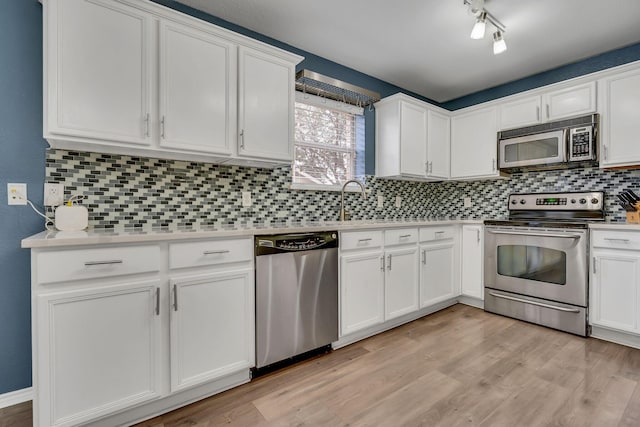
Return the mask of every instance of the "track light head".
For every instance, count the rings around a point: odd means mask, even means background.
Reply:
[[[470,39],[483,39],[485,35],[486,23],[486,16],[487,16],[486,12],[482,11],[477,18],[470,35]]]
[[[505,41],[502,33],[499,29],[497,31],[493,33],[493,37],[494,41],[493,46],[493,51],[494,55],[500,54],[501,53],[507,50],[506,42]]]

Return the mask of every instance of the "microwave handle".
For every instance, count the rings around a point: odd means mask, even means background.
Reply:
[[[570,156],[569,152],[571,148],[570,139],[569,141],[570,135],[570,131],[568,128],[564,128],[562,132],[562,138],[564,147],[563,154],[562,162],[567,162],[567,160]]]

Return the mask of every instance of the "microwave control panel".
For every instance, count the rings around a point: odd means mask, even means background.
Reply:
[[[595,155],[594,134],[594,130],[592,126],[583,127],[573,128],[569,130],[569,161],[574,161],[593,160],[597,157]]]

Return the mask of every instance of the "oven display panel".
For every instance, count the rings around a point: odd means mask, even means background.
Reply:
[[[567,203],[567,198],[537,198],[536,201],[536,205],[555,205],[559,206],[568,204]]]

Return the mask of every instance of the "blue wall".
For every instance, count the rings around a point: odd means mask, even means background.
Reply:
[[[42,137],[42,6],[35,0],[3,0],[0,9],[0,129],[0,394],[31,386],[30,275],[29,251],[20,249],[20,240],[43,230],[43,222],[28,206],[7,206],[6,184],[10,182],[27,183],[29,199],[38,204],[42,203],[46,144]]]
[[[0,394],[31,386],[30,271],[28,251],[20,249],[20,239],[43,230],[42,221],[27,206],[7,206],[6,182],[27,182],[29,198],[37,204],[41,204],[44,178],[46,144],[42,138],[42,9],[36,0],[3,0],[0,6],[0,110],[0,344]],[[456,109],[640,59],[640,43],[557,69],[448,102],[443,107]],[[299,54],[307,58],[298,68],[306,68],[379,92],[383,97],[401,91],[430,102],[425,98],[343,66],[194,10],[170,0],[155,0],[156,2],[196,16],[208,21]],[[366,174],[374,174],[374,112],[366,111]]]

